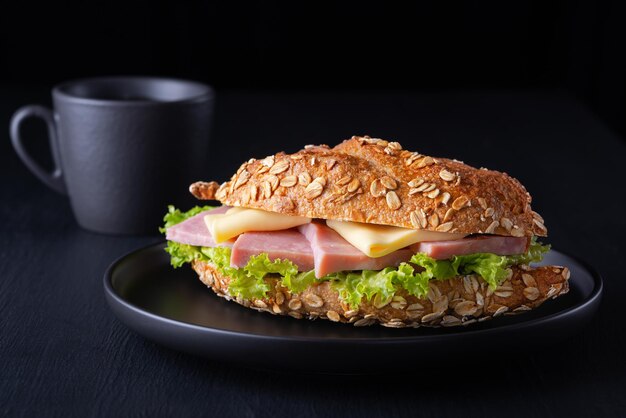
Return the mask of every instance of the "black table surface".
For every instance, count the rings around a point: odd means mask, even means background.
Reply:
[[[29,86],[0,87],[0,125],[6,128],[0,145],[0,414],[14,416],[89,415],[332,416],[557,416],[626,416],[626,342],[624,326],[625,301],[625,179],[626,145],[581,103],[558,92],[534,91],[479,91],[445,92],[219,91],[211,155],[213,164],[206,168],[206,179],[225,180],[242,161],[282,150],[293,151],[307,143],[333,143],[357,133],[397,140],[407,148],[431,155],[456,157],[470,164],[505,171],[521,180],[534,197],[533,208],[543,215],[550,232],[549,242],[557,249],[577,255],[596,267],[605,278],[605,296],[599,312],[589,325],[569,339],[538,352],[530,350],[524,355],[495,352],[487,359],[451,359],[450,364],[430,365],[420,372],[403,373],[403,359],[372,359],[372,365],[386,365],[391,374],[359,377],[284,374],[244,369],[166,349],[133,333],[114,317],[103,298],[102,276],[109,263],[126,252],[162,239],[158,236],[126,237],[100,235],[81,230],[73,219],[68,200],[46,188],[28,172],[11,149],[8,136],[8,119],[16,107],[31,102],[49,103],[48,89]],[[43,129],[32,128],[33,143],[45,144]],[[415,360],[428,364],[428,353],[416,353]]]

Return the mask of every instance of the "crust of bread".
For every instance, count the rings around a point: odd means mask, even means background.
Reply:
[[[352,309],[340,300],[338,293],[332,289],[330,282],[313,285],[298,294],[293,294],[279,283],[278,278],[265,278],[271,289],[265,298],[249,300],[233,297],[229,292],[230,277],[222,276],[212,263],[196,260],[192,264],[201,281],[213,290],[217,295],[236,302],[246,307],[276,315],[288,315],[297,319],[324,319],[361,326],[377,324],[395,328],[427,326],[431,327],[465,325],[490,319],[502,315],[518,314],[536,308],[548,299],[553,299],[568,292],[570,272],[567,267],[551,266],[532,268],[525,266],[515,266],[511,268],[513,274],[494,291],[489,289],[486,282],[476,275],[462,276],[444,281],[431,281],[427,297],[419,299],[403,290],[398,292],[389,303],[376,305],[376,298],[369,302],[364,300],[358,309]]]
[[[373,138],[355,136],[332,148],[325,146],[309,146],[293,154],[278,153],[260,160],[252,159],[242,165],[230,180],[220,185],[215,182],[196,182],[189,188],[193,195],[202,200],[218,200],[224,205],[254,208],[291,215],[389,225],[407,228],[445,232],[472,233],[487,233],[509,236],[547,236],[542,217],[531,209],[531,196],[519,182],[505,173],[472,167],[459,161],[442,158],[435,158],[404,150],[399,143]]]

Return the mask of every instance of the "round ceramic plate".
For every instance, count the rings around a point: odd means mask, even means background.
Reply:
[[[258,312],[220,298],[199,281],[195,273],[188,265],[174,270],[169,263],[169,255],[164,252],[164,242],[129,253],[115,261],[104,275],[104,288],[107,301],[118,318],[129,327],[145,337],[168,347],[226,362],[266,369],[328,373],[356,373],[385,372],[386,360],[391,367],[401,362],[405,368],[425,366],[424,360],[430,363],[484,353],[528,351],[551,343],[574,333],[589,320],[598,307],[602,290],[602,278],[582,261],[554,250],[547,254],[543,264],[568,266],[571,271],[570,292],[530,312],[512,316],[504,316],[465,327],[392,329],[379,326],[359,327],[322,320],[310,321]]]

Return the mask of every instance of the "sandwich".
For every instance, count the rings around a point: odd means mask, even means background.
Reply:
[[[258,160],[253,158],[241,165],[227,182],[195,182],[189,190],[199,200],[220,202],[218,206],[198,206],[186,212],[170,207],[164,219],[168,253],[175,268],[190,263],[202,282],[219,296],[254,310],[301,319],[324,319],[361,326],[377,324],[394,328],[468,325],[501,316],[531,311],[545,301],[567,293],[570,270],[561,266],[534,266],[550,248],[538,240],[548,234],[541,215],[531,209],[531,196],[517,180],[502,172],[474,168],[457,160],[432,157],[403,149],[400,143],[357,135],[334,147],[310,145],[292,155],[281,152]]]

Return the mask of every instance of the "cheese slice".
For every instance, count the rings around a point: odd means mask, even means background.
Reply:
[[[233,207],[223,214],[207,215],[204,218],[205,223],[216,243],[221,243],[237,236],[245,232],[254,231],[271,231],[288,229],[293,227],[311,222],[311,218],[287,215],[256,209]]]
[[[466,234],[436,232],[424,230],[416,230],[392,226],[360,223],[355,222],[332,220],[325,221],[329,227],[339,233],[343,238],[368,256],[374,258],[381,257],[418,242],[429,241],[437,241],[454,240],[463,238]]]

